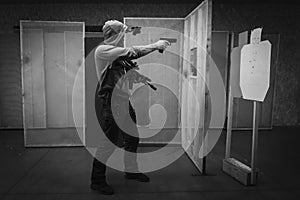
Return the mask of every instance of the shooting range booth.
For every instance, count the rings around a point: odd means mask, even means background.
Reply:
[[[206,159],[208,154],[217,142],[223,128],[227,110],[230,53],[235,40],[233,34],[227,31],[212,31],[212,0],[205,0],[184,18],[136,17],[124,17],[124,23],[129,26],[137,26],[142,27],[139,34],[125,34],[124,46],[144,45],[163,39],[169,39],[171,44],[163,53],[155,52],[137,60],[139,67],[139,72],[149,77],[158,90],[154,91],[142,84],[136,84],[132,91],[132,102],[137,114],[138,128],[141,134],[140,143],[149,144],[172,144],[181,146],[200,172],[206,174]],[[90,132],[97,132],[90,124],[98,124],[94,108],[95,93],[98,80],[94,60],[94,53],[95,49],[103,39],[103,33],[98,31],[92,32],[86,30],[84,22],[36,21],[20,21],[20,34],[22,73],[22,81],[25,147],[74,146],[89,146],[93,139],[85,133]],[[241,99],[233,102],[232,129],[252,129],[252,113],[244,112],[252,108],[252,104]],[[272,128],[272,121],[275,75],[271,73],[269,90],[265,102],[261,104],[261,115],[260,128]],[[273,50],[271,68],[276,61],[277,55],[273,56]],[[278,37],[273,37],[272,44],[277,42]]]

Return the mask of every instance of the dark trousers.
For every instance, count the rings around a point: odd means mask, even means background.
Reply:
[[[138,172],[138,168],[136,154],[128,153],[129,152],[136,153],[139,140],[138,133],[136,123],[136,115],[134,110],[128,98],[121,97],[115,96],[112,99],[110,91],[105,93],[97,94],[95,96],[95,106],[97,118],[100,125],[106,137],[104,141],[100,141],[97,150],[93,163],[91,177],[91,182],[95,184],[100,184],[105,183],[106,163],[109,158],[114,151],[118,147],[124,147],[125,151],[124,158],[125,172]]]

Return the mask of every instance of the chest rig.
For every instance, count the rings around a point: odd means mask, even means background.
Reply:
[[[152,80],[141,74],[137,71],[139,68],[136,62],[133,62],[129,59],[124,57],[120,57],[114,61],[113,62],[105,71],[103,75],[104,77],[102,83],[100,83],[97,89],[98,95],[104,92],[111,92],[115,89],[119,90],[121,94],[122,92],[122,88],[125,84],[129,83],[129,89],[132,89],[134,83],[143,83],[149,86],[154,90],[156,90],[156,87],[150,83],[148,83]]]

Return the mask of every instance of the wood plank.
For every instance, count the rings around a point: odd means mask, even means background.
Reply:
[[[65,74],[66,68],[65,64],[64,33],[56,33],[44,32],[44,43],[45,59],[46,81],[46,90],[47,112],[47,126],[55,128],[56,127],[67,127],[68,123],[67,116],[67,97],[65,81],[66,76]]]
[[[202,28],[201,30],[200,30],[201,26],[199,26],[199,30],[197,31],[202,31],[204,33],[202,39],[201,43],[201,47],[205,48],[206,50],[205,55],[205,59],[203,59],[203,63],[202,66],[198,66],[203,68],[203,74],[205,74],[203,78],[203,83],[206,83],[207,85],[203,85],[202,89],[205,93],[205,95],[203,95],[204,101],[201,102],[201,106],[203,114],[203,118],[202,118],[200,123],[202,123],[203,127],[200,126],[201,130],[199,132],[199,138],[201,141],[201,145],[198,151],[197,152],[197,159],[202,162],[200,168],[202,168],[202,173],[205,174],[206,172],[206,162],[207,148],[209,140],[206,131],[208,131],[208,127],[207,127],[210,114],[208,114],[209,112],[209,93],[208,88],[207,86],[209,83],[209,76],[211,53],[211,2],[212,1],[208,0],[201,6],[202,14],[202,18],[200,14],[199,15],[199,21],[201,18]],[[203,131],[202,133],[200,132]]]
[[[32,86],[32,65],[31,61],[30,44],[30,35],[32,32],[32,30],[23,30],[22,32],[22,36],[21,40],[22,44],[22,48],[21,52],[22,56],[23,79],[23,83],[24,93],[23,95],[24,99],[24,120],[24,128],[33,128],[34,126],[33,107]]]
[[[188,126],[191,130],[192,129],[198,128],[196,126],[196,115],[198,108],[197,108],[198,106],[196,93],[197,89],[196,83],[197,79],[192,77],[190,77],[189,82],[189,88],[188,92],[189,96],[188,101],[188,109],[189,113],[188,118]],[[189,136],[192,141],[195,136],[194,131],[190,131],[190,135]]]
[[[205,1],[195,10],[185,20],[193,20],[190,23],[190,35],[197,41],[190,41],[190,43],[196,43],[196,47],[198,48],[197,55],[197,70],[200,75],[194,77],[190,77],[190,74],[188,74],[189,80],[194,86],[193,90],[187,93],[188,98],[187,117],[189,119],[187,123],[187,135],[191,137],[196,124],[192,124],[195,120],[199,121],[199,129],[196,133],[194,141],[194,145],[188,148],[188,154],[199,170],[200,172],[205,173],[205,161],[206,145],[202,142],[205,142],[204,138],[205,134],[205,110],[207,102],[206,103],[205,97],[208,92],[205,92],[205,83],[206,77],[209,71],[209,65],[207,62],[207,52],[210,56],[210,36],[211,26],[207,23],[208,17],[211,21],[211,14],[208,13],[209,2],[210,1]],[[197,99],[200,104],[200,112],[195,112],[196,109],[189,104],[193,104],[195,107],[195,102],[190,102],[192,101],[191,94],[194,90],[196,93]],[[183,49],[189,54],[188,58],[190,58],[190,54],[191,46],[187,49]],[[195,21],[195,14],[198,19],[196,24]],[[202,48],[207,49],[203,52]],[[195,31],[195,28],[199,30]],[[198,35],[192,35],[196,33]]]
[[[239,38],[238,41],[239,46],[242,46],[249,43],[249,35],[248,31],[243,31],[245,32],[239,33],[238,38]]]
[[[46,113],[45,90],[45,79],[44,62],[43,39],[43,32],[42,30],[38,30],[36,31],[32,31],[29,36],[30,45],[30,55],[32,71],[32,81],[31,85],[32,91],[31,90],[32,95],[33,117],[33,127],[38,128],[45,128],[46,126]]]
[[[25,40],[21,44],[24,50],[22,55],[24,68],[23,67],[24,87],[24,96],[25,124],[27,124],[28,119],[32,121],[31,126],[26,126],[25,131],[25,146],[67,146],[78,145],[82,146],[82,140],[84,143],[84,130],[83,126],[84,116],[84,86],[83,71],[80,72],[82,77],[79,81],[82,90],[76,91],[77,95],[81,96],[81,103],[78,109],[81,109],[81,122],[77,127],[80,134],[78,134],[73,122],[72,131],[67,130],[70,125],[66,111],[71,110],[72,95],[75,76],[83,62],[83,23],[38,22],[34,21],[21,21],[22,30],[25,30],[25,35],[21,32],[21,37],[25,36]],[[64,37],[64,30],[74,31],[81,30],[80,35],[73,35]],[[72,57],[68,60],[64,57],[67,54],[77,57],[76,51],[80,53],[80,57],[81,61],[76,60]],[[66,40],[70,43],[70,50],[64,45]],[[73,75],[71,78],[65,75],[70,70]],[[67,68],[67,64],[72,67]],[[73,67],[77,63],[77,68]]]
[[[228,103],[227,118],[226,141],[226,146],[225,157],[226,159],[230,158],[231,154],[231,147],[232,131],[233,111],[233,97],[231,93],[231,86],[229,86],[229,92]]]
[[[188,41],[189,22],[190,21],[186,20],[184,22],[184,30],[183,47],[182,54],[183,58],[182,65],[183,65],[182,76],[183,76],[181,88],[182,93],[181,96],[181,127],[180,125],[181,131],[181,135],[182,147],[186,150],[188,149],[187,130],[187,106],[188,86],[188,73],[189,67],[186,57],[187,59],[187,53],[189,53],[185,50],[188,49],[189,42]]]
[[[186,49],[184,50],[186,51],[185,58],[187,66],[187,84],[186,109],[187,113],[186,120],[186,136],[188,145],[188,149],[190,149],[192,155],[193,146],[193,142],[190,117],[191,113],[190,106],[191,95],[194,93],[191,93],[192,89],[192,84],[190,78],[191,71],[190,70],[190,57],[191,41],[191,19],[190,18],[186,19],[188,22],[188,32],[184,34],[187,34],[187,41],[186,41],[188,44]]]
[[[206,0],[206,4],[204,7],[203,14],[206,13],[204,31],[205,29],[206,37],[206,41],[205,45],[206,49],[206,61],[205,65],[206,69],[205,81],[209,86],[210,78],[210,70],[211,72],[210,65],[211,65],[210,61],[211,57],[212,39],[212,0]],[[204,116],[204,125],[205,135],[206,133],[202,147],[204,147],[203,170],[204,175],[206,172],[206,156],[208,153],[208,145],[209,140],[207,135],[209,130],[209,127],[205,127],[208,122],[210,115],[212,115],[209,110],[210,104],[210,99],[208,88],[207,86],[205,89],[205,108],[206,108]],[[217,113],[213,113],[214,115]],[[200,151],[201,153],[201,148]]]
[[[190,21],[190,32],[189,30],[190,35],[189,36],[191,40],[190,43],[190,49],[196,48],[197,46],[197,35],[195,35],[195,31],[196,33],[195,29],[197,29],[196,25],[198,24],[195,24],[196,19],[195,19],[197,15],[196,16],[197,12],[196,11],[194,15],[193,13],[189,19]]]
[[[199,77],[198,88],[196,89],[200,92],[197,95],[199,99],[200,105],[200,109],[199,126],[198,137],[197,139],[199,143],[195,152],[195,153],[200,161],[201,159],[201,166],[198,166],[202,169],[201,172],[205,174],[204,167],[205,163],[202,158],[206,157],[205,156],[206,151],[205,134],[206,128],[205,130],[206,112],[207,108],[206,107],[206,84],[208,84],[207,75],[207,70],[208,66],[206,65],[207,59],[207,54],[206,50],[207,46],[207,32],[206,34],[207,28],[207,11],[206,6],[207,8],[207,2],[205,2],[199,11],[199,22],[198,26],[199,30],[199,37],[198,48],[202,50],[199,51],[199,58],[201,59],[197,67],[198,72],[201,77]]]
[[[222,170],[226,173],[234,178],[243,184],[247,186],[248,185],[250,185],[251,181],[251,169],[247,166],[239,161],[233,158],[226,158],[228,159],[223,159],[223,165]]]
[[[77,113],[78,112],[83,113],[83,94],[77,93],[75,93],[73,105],[75,106],[72,106],[73,95],[74,83],[75,79],[78,74],[80,67],[83,67],[83,33],[81,32],[72,32],[66,31],[65,34],[65,41],[66,63],[66,77],[67,101],[67,126],[70,127],[75,127],[73,116],[73,112],[72,108],[77,109],[77,111],[75,110],[73,111]],[[78,84],[77,86],[82,87],[77,89],[83,91],[83,81],[81,86]],[[81,122],[81,127],[82,125],[82,120],[80,120]]]
[[[205,103],[205,72],[204,74],[205,67],[205,63],[206,57],[204,49],[205,41],[205,35],[203,31],[205,19],[203,19],[203,10],[202,5],[195,14],[196,18],[198,18],[198,22],[196,27],[197,31],[197,61],[196,65],[197,75],[197,83],[195,93],[196,91],[196,97],[199,105],[198,112],[196,112],[196,118],[198,125],[198,129],[197,134],[195,138],[194,150],[195,159],[196,159],[199,166],[198,166],[201,170],[202,173],[203,171],[203,159],[202,161],[204,151],[203,153],[202,151],[202,157],[200,160],[199,157],[199,150],[200,150],[204,140],[204,131],[205,109],[204,110]]]

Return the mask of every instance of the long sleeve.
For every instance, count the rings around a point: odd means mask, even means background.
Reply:
[[[157,46],[153,44],[148,44],[150,45],[140,46],[135,46],[131,48],[135,51],[137,58],[144,56],[156,50],[157,50]]]
[[[158,50],[157,49],[156,45],[152,44],[143,46],[125,47],[119,47],[111,45],[101,45],[97,47],[94,54],[95,58],[96,69],[98,78],[100,80],[106,68],[111,65],[113,61],[120,57],[125,57],[132,60],[135,59],[139,58],[148,54],[156,50]]]
[[[132,48],[128,48],[120,47],[109,45],[102,45],[98,47],[95,53],[96,58],[103,60],[112,62],[113,61],[117,59],[118,57],[127,56],[132,57],[136,57],[135,52]]]
[[[128,47],[130,48],[124,47],[120,47],[109,45],[101,45],[100,48],[97,48],[95,56],[100,59],[107,61],[111,61],[111,62],[120,57],[126,57],[130,59],[136,59],[146,55],[152,52],[157,49],[155,45],[151,44],[150,45],[140,46]]]

